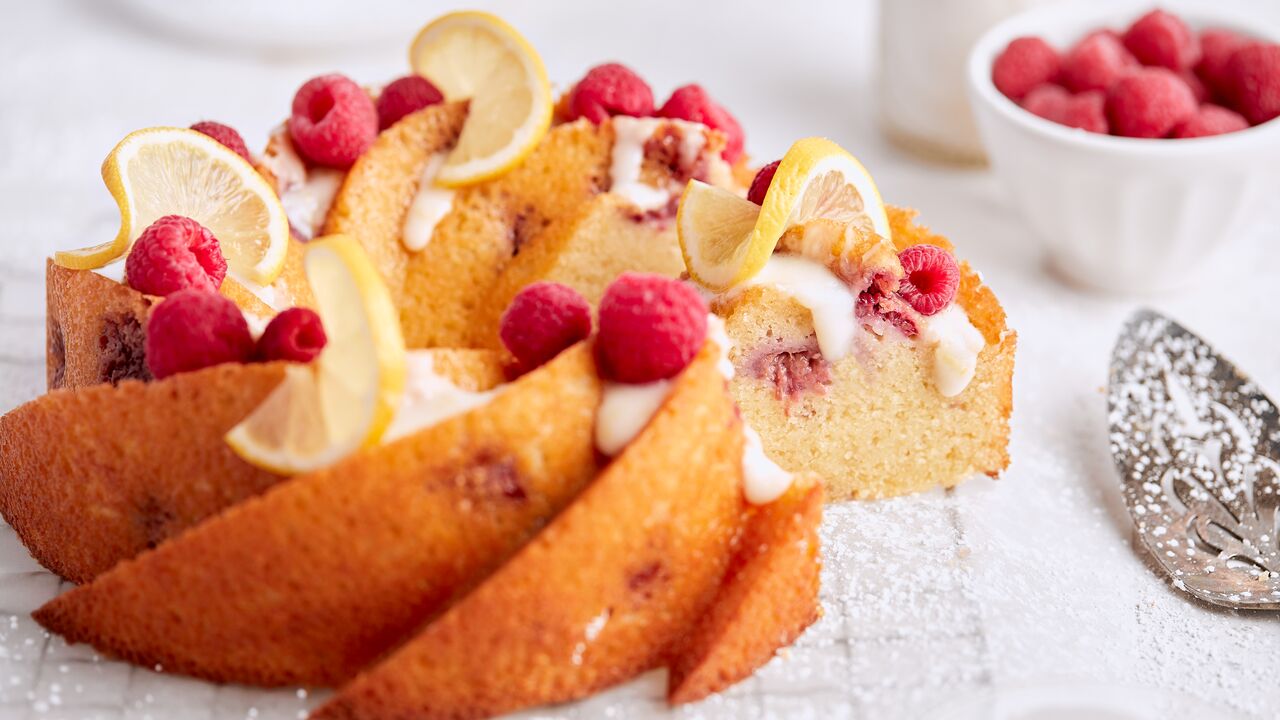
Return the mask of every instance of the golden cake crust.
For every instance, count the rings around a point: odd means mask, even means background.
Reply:
[[[370,663],[492,571],[575,496],[596,473],[593,426],[601,388],[588,347],[579,345],[503,390],[490,403],[384,446],[359,452],[329,468],[282,483],[271,492],[241,504],[43,606],[34,616],[45,628],[127,660],[216,681],[262,685],[339,683]]]
[[[670,664],[668,699],[673,704],[694,702],[724,690],[751,675],[796,638],[821,615],[818,600],[820,562],[818,529],[822,518],[823,493],[821,483],[810,477],[798,477],[785,495],[766,505],[753,507],[728,574],[709,612],[699,622]]]
[[[260,492],[279,481],[278,477],[243,462],[223,442],[223,435],[264,400],[284,376],[282,363],[255,365],[222,365],[149,383],[131,381],[50,392],[0,417],[0,510],[32,554],[43,565],[72,582],[86,582],[121,560],[138,554],[221,509]]]
[[[723,577],[744,510],[741,487],[742,430],[716,367],[717,351],[711,344],[677,381],[669,398],[644,430],[558,518],[482,585],[386,660],[357,678],[311,717],[326,720],[365,718],[472,718],[582,697],[664,663],[672,646],[705,611]]]

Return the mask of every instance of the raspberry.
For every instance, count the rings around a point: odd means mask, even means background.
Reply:
[[[126,260],[125,275],[127,284],[135,290],[149,295],[166,296],[184,289],[218,291],[227,273],[227,265],[217,240],[209,230],[190,218],[170,214],[159,219],[145,229],[134,244]]]
[[[654,98],[649,85],[631,69],[619,63],[606,63],[593,68],[570,90],[567,106],[568,121],[584,117],[598,125],[610,117],[618,115],[637,117],[648,117],[654,113]]]
[[[575,290],[565,285],[552,282],[538,282],[526,287],[517,294],[502,315],[499,334],[504,345],[515,358],[521,370],[527,371],[546,363],[565,349],[590,335],[592,328],[591,308],[584,297]]]
[[[1109,124],[1107,120],[1105,110],[1106,94],[1101,91],[1091,91],[1073,95],[1067,102],[1060,117],[1054,120],[1067,126],[1097,133],[1107,134],[1109,130]]]
[[[727,162],[733,163],[742,155],[745,141],[744,133],[736,119],[726,110],[712,99],[700,85],[690,84],[676,89],[657,113],[660,117],[684,120],[701,123],[724,134],[726,138],[726,146],[721,155]]]
[[[373,102],[365,91],[352,80],[340,74],[330,74],[314,78],[302,85],[293,98],[291,115],[288,125],[291,136],[300,153],[313,163],[346,169],[373,143],[378,131],[378,113]]]
[[[294,307],[285,310],[274,317],[267,326],[258,341],[255,354],[257,359],[268,361],[280,360],[305,363],[309,362],[319,355],[327,343],[327,338],[321,319],[315,311],[305,308]]]
[[[1280,45],[1252,43],[1238,49],[1231,57],[1226,66],[1227,92],[1237,110],[1251,123],[1256,125],[1280,116]]]
[[[1192,70],[1183,70],[1178,73],[1179,76],[1192,92],[1194,97],[1198,103],[1204,103],[1209,101],[1211,96],[1210,90],[1199,77]]]
[[[1187,138],[1204,137],[1234,132],[1249,128],[1249,123],[1245,118],[1237,113],[1226,108],[1211,104],[1204,104],[1198,112],[1179,123],[1173,130],[1172,136],[1176,138]]]
[[[1021,101],[1021,106],[1026,110],[1040,117],[1056,122],[1064,115],[1071,96],[1069,92],[1060,86],[1051,84],[1045,84],[1034,89]]]
[[[747,196],[748,200],[759,205],[763,203],[764,198],[770,186],[780,162],[780,160],[776,160],[761,168],[754,178],[750,186]]]
[[[1234,52],[1250,43],[1249,39],[1234,32],[1223,29],[1207,29],[1200,34],[1200,41],[1202,52],[1200,61],[1195,67],[1195,71],[1202,81],[1220,98],[1228,97],[1226,67]]]
[[[442,93],[426,78],[416,75],[410,75],[396,79],[383,88],[376,101],[379,131],[384,130],[408,114],[439,103],[444,99]]]
[[[898,293],[909,305],[922,315],[929,316],[940,312],[954,300],[960,278],[959,268],[951,253],[937,246],[924,244],[909,247],[898,254],[906,275],[901,282]]]
[[[172,294],[152,310],[148,321],[145,345],[147,365],[154,377],[158,379],[180,372],[195,370],[226,362],[249,362],[254,352],[254,342],[243,314],[233,301],[215,292],[187,288]]]
[[[1058,52],[1040,37],[1019,37],[1010,42],[994,61],[992,71],[993,82],[999,91],[1011,99],[1019,100],[1037,86],[1054,81],[1058,76],[1062,61]]]
[[[646,383],[675,376],[685,368],[703,345],[707,330],[707,306],[696,290],[689,284],[654,274],[627,272],[618,277],[606,290],[599,307],[599,331],[596,344],[597,359],[602,376],[625,383]]]
[[[252,163],[252,159],[242,136],[234,129],[224,124],[212,121],[202,121],[194,124],[189,128],[214,139],[241,157],[247,162]]]
[[[1199,40],[1178,17],[1162,10],[1156,9],[1139,18],[1124,32],[1123,39],[1125,47],[1144,65],[1163,67],[1175,71],[1189,69],[1197,63],[1201,53]]]
[[[1197,111],[1197,106],[1193,93],[1177,75],[1165,68],[1145,68],[1133,72],[1118,80],[1108,93],[1106,110],[1114,134],[1131,137],[1152,138],[1164,137],[1180,122]]]
[[[1097,31],[1085,37],[1069,51],[1063,61],[1061,74],[1063,85],[1075,92],[1084,92],[1092,90],[1108,90],[1124,73],[1138,65],[1137,61],[1122,44],[1113,33],[1106,31]]]

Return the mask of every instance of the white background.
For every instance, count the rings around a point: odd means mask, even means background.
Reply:
[[[1103,395],[1109,347],[1121,322],[1140,300],[1083,294],[1062,285],[1043,269],[1041,249],[989,171],[940,169],[911,159],[886,144],[876,128],[875,13],[870,2],[544,2],[476,2],[507,17],[540,51],[561,89],[599,61],[620,59],[648,78],[660,100],[677,84],[700,81],[743,122],[749,152],[765,163],[800,136],[828,135],[861,157],[889,201],[921,208],[925,222],[949,235],[998,292],[1020,337],[1015,400],[1013,466],[1002,481],[972,480],[955,493],[833,508],[828,512],[824,618],[792,652],[726,696],[682,711],[689,716],[922,717],[989,692],[1063,693],[1081,703],[1119,686],[1119,695],[1179,697],[1169,716],[1192,716],[1194,698],[1217,710],[1197,717],[1280,717],[1280,617],[1223,612],[1195,604],[1168,587],[1136,554],[1105,443]],[[97,243],[114,234],[117,213],[97,174],[110,146],[134,128],[215,119],[238,127],[254,151],[286,113],[296,86],[318,73],[339,70],[369,84],[405,73],[407,44],[420,24],[452,6],[445,3],[258,3],[256,18],[237,9],[251,2],[155,4],[194,15],[205,39],[136,9],[148,4],[55,0],[0,5],[0,410],[43,391],[43,262],[51,250]],[[290,689],[269,694],[172,678],[106,661],[40,633],[27,614],[58,590],[58,580],[35,566],[7,528],[0,533],[0,717],[184,718],[295,717],[317,697]],[[1280,393],[1279,311],[1280,225],[1274,216],[1205,268],[1188,291],[1145,301],[1202,333],[1274,393]],[[588,717],[659,712],[660,678],[650,678],[587,704],[544,713]],[[1275,18],[1276,4],[1257,0],[1255,7]]]

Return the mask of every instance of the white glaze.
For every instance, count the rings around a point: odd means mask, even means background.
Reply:
[[[482,392],[469,391],[458,387],[434,370],[432,352],[419,350],[406,353],[406,378],[405,391],[399,407],[383,438],[383,442],[390,442],[435,425],[454,416],[462,414],[487,403],[500,392],[500,388]]]
[[[250,330],[252,337],[256,340],[260,338],[271,321],[271,317],[257,315],[257,314],[242,310],[242,313]]]
[[[982,334],[973,326],[964,310],[954,303],[935,315],[925,319],[920,328],[920,340],[933,348],[934,380],[940,394],[946,397],[953,397],[961,393],[971,381],[976,371],[978,356],[986,344]]]
[[[337,193],[342,185],[345,175],[343,171],[331,168],[322,168],[316,167],[307,172],[305,181],[286,190],[280,194],[281,203],[292,227],[306,240],[312,239],[319,234]]]
[[[824,358],[833,364],[850,352],[860,325],[855,316],[856,297],[852,290],[822,263],[801,256],[777,254],[771,257],[760,272],[739,288],[755,285],[768,286],[790,297],[810,311],[819,348]]]
[[[125,269],[126,265],[124,257],[112,262],[104,266],[93,269],[93,272],[119,283],[125,284]]]
[[[409,250],[416,252],[425,248],[429,244],[436,225],[451,211],[455,190],[436,186],[434,181],[446,157],[444,153],[436,153],[428,160],[420,179],[418,189],[409,207],[405,220],[402,236],[403,245]]]
[[[727,380],[731,380],[736,372],[729,355],[734,344],[727,334],[725,324],[722,318],[713,313],[708,315],[707,324],[707,338],[717,344],[720,354],[717,364],[717,369]]]
[[[289,308],[290,295],[284,285],[283,277],[279,278],[274,284],[266,286],[257,283],[228,268],[228,277],[238,283],[256,297],[264,304],[276,312]]]
[[[260,159],[260,164],[269,171],[275,179],[277,193],[281,194],[285,191],[305,183],[307,176],[306,164],[295,150],[286,124],[282,123],[272,130],[267,149]]]
[[[629,384],[605,382],[598,412],[595,431],[596,445],[600,452],[611,457],[621,452],[641,431],[665,401],[672,386],[672,380],[659,380],[645,384]]]
[[[642,210],[656,209],[665,206],[672,196],[666,188],[656,188],[643,182],[640,177],[644,156],[644,146],[662,121],[654,119],[619,116],[612,119],[615,136],[611,157],[610,175],[611,181],[610,191],[625,198]]]
[[[770,503],[785,493],[792,483],[793,475],[779,466],[765,454],[760,437],[754,429],[744,423],[743,478],[744,495],[748,502],[757,505]]]

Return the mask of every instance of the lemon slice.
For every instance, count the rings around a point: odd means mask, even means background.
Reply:
[[[514,28],[492,14],[475,11],[452,12],[433,21],[420,31],[410,48],[410,63],[415,72],[428,78],[450,100],[470,100],[468,117],[457,142],[438,173],[435,183],[448,187],[467,185],[500,175],[523,160],[533,150],[549,128],[553,106],[547,74],[540,56]]]
[[[54,261],[62,266],[77,269],[97,269],[124,255],[142,231],[160,217],[172,214],[187,216],[209,229],[216,237],[232,271],[265,286],[280,276],[288,248],[289,222],[275,192],[247,161],[214,139],[190,129],[158,127],[135,131],[120,141],[104,161],[102,171],[104,182],[120,208],[121,227],[114,241],[83,249],[55,253]]]
[[[730,192],[692,180],[683,194],[677,216],[677,233],[690,277],[709,290],[721,292],[750,279],[763,268],[786,229],[819,218],[841,223],[863,223],[883,238],[892,238],[889,223],[879,192],[867,171],[853,156],[826,138],[805,138],[792,145],[780,163],[760,207]]]
[[[251,415],[229,431],[225,440],[238,455],[252,464],[283,475],[313,471],[332,464],[360,448],[377,444],[390,423],[403,395],[406,375],[405,349],[397,312],[383,280],[362,247],[349,236],[333,235],[309,243],[304,265],[329,342],[313,364],[289,366],[283,381]]]

